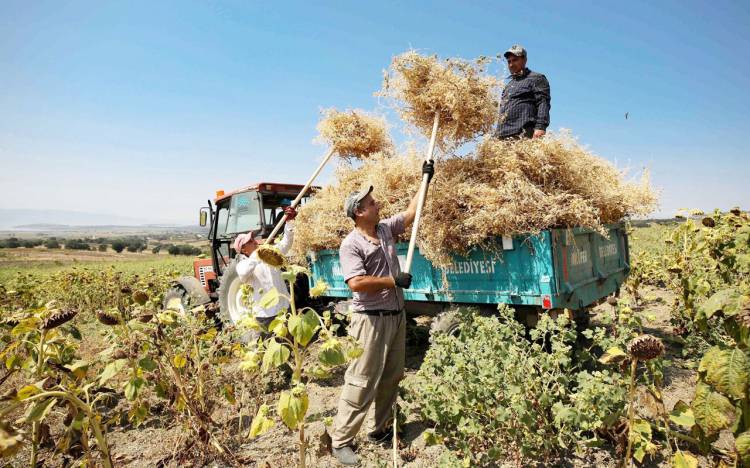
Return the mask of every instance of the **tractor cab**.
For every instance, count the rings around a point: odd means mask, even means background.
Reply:
[[[200,211],[200,226],[209,226],[208,238],[211,246],[211,259],[195,259],[194,264],[194,275],[208,294],[215,299],[220,282],[220,278],[236,254],[232,248],[232,244],[237,235],[252,231],[258,240],[268,236],[277,222],[283,217],[283,208],[290,205],[304,187],[300,185],[262,182],[228,193],[217,191],[216,198]],[[312,187],[301,201],[301,206],[318,187]]]

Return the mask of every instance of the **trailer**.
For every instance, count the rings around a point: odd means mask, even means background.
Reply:
[[[489,248],[475,248],[465,256],[456,256],[447,268],[436,267],[417,251],[412,264],[413,285],[404,291],[407,312],[445,316],[436,327],[451,328],[450,310],[466,305],[495,310],[498,304],[508,304],[534,322],[540,312],[568,310],[575,318],[587,317],[586,310],[609,296],[618,293],[630,270],[630,261],[627,231],[623,223],[606,226],[607,236],[585,228],[553,228],[534,234],[495,238],[489,244]],[[353,296],[342,275],[337,250],[324,250],[311,254],[311,284],[324,280],[329,286],[327,296],[344,301]],[[408,243],[397,243],[398,259],[404,265]]]

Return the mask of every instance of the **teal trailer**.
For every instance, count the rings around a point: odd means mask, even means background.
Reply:
[[[538,234],[496,238],[491,249],[474,249],[465,256],[456,256],[448,268],[437,268],[416,251],[412,267],[413,280],[411,288],[404,291],[408,310],[414,309],[421,304],[486,305],[508,304],[517,308],[584,310],[619,290],[629,272],[629,252],[627,232],[623,224],[607,225],[608,236],[604,236],[592,230],[580,228],[557,228],[545,230]],[[352,297],[342,275],[337,250],[324,250],[311,255],[311,284],[324,279],[329,285],[327,296],[340,299]],[[399,243],[396,248],[402,265],[405,260],[408,243]]]

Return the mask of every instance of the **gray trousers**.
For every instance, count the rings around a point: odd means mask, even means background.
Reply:
[[[392,407],[397,397],[399,381],[404,377],[405,357],[405,315],[403,311],[400,315],[386,316],[370,316],[359,313],[353,313],[349,327],[349,335],[355,338],[364,350],[363,354],[349,365],[345,375],[345,381],[340,397],[332,435],[332,447],[339,448],[352,444],[365,419],[371,403],[375,402],[374,424],[372,430],[378,432],[386,429],[392,418]]]

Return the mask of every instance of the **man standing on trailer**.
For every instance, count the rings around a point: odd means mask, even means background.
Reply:
[[[496,136],[501,139],[524,138],[538,138],[544,136],[550,121],[550,103],[551,99],[549,82],[544,75],[530,70],[526,67],[527,61],[527,52],[522,46],[515,44],[504,53],[511,76],[510,81],[503,90],[500,104],[498,125],[496,132]]]
[[[345,199],[344,208],[346,215],[354,220],[355,228],[343,241],[340,248],[340,261],[344,279],[353,292],[352,314],[348,333],[355,338],[364,350],[363,354],[351,363],[345,374],[345,381],[340,397],[332,435],[333,454],[343,465],[358,465],[358,458],[354,451],[353,442],[364,421],[371,403],[375,402],[374,430],[367,435],[371,442],[380,443],[389,441],[393,432],[389,429],[392,407],[397,396],[398,385],[404,374],[405,360],[405,320],[403,288],[409,288],[412,280],[411,274],[401,272],[395,246],[395,238],[403,233],[415,219],[418,195],[413,198],[405,211],[385,220],[380,221],[378,201],[372,196],[373,186],[367,186],[362,190],[351,194]],[[424,162],[422,172],[431,178],[434,172],[433,162]]]

